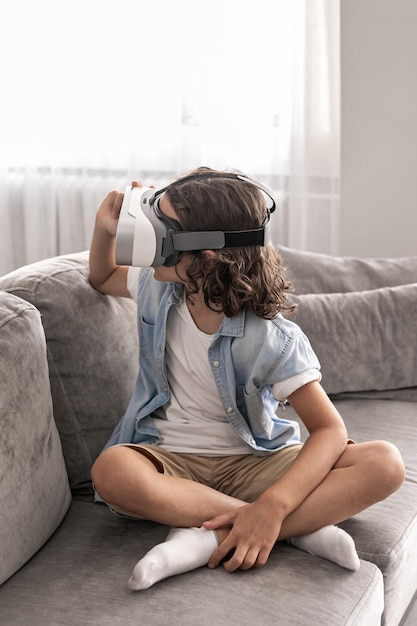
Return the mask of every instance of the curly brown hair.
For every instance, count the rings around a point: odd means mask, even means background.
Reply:
[[[290,283],[286,281],[280,255],[274,247],[269,244],[265,246],[253,246],[217,249],[210,257],[203,251],[194,251],[191,255],[191,261],[186,270],[188,282],[187,289],[189,296],[202,290],[205,304],[213,310],[221,309],[228,318],[245,309],[264,319],[273,319],[283,309],[292,309],[286,305]],[[183,231],[198,231],[219,230],[228,231],[258,229],[263,225],[267,217],[267,208],[265,199],[262,193],[255,185],[237,178],[221,178],[219,174],[243,174],[239,172],[223,172],[203,167],[190,172],[177,180],[167,188],[166,195],[179,218]],[[186,179],[199,173],[204,174],[201,178]]]

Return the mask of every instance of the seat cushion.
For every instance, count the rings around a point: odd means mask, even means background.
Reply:
[[[382,572],[384,577],[385,608],[383,622],[384,626],[397,626],[404,612],[411,601],[417,589],[417,492],[417,403],[397,400],[383,400],[368,393],[368,398],[332,398],[347,425],[349,436],[358,442],[380,439],[390,441],[398,447],[403,457],[406,467],[406,479],[401,488],[389,498],[371,507],[340,525],[354,537],[360,558],[374,562]],[[285,412],[287,417],[296,417],[292,409],[287,407]],[[301,425],[303,439],[307,436],[305,428]]]
[[[105,444],[116,424],[123,414],[133,390],[138,364],[138,351],[136,325],[136,304],[130,299],[105,296],[94,290],[88,281],[88,253],[80,253],[46,260],[22,268],[0,278],[0,288],[19,296],[34,305],[40,311],[47,341],[50,377],[55,419],[60,435],[71,488],[77,492],[91,491],[90,469],[95,459]]]
[[[45,542],[59,525],[69,507],[71,498],[59,436],[53,419],[45,340],[39,313],[32,305],[8,293],[0,292],[0,503],[0,584],[20,568]]]
[[[180,624],[184,626],[210,626],[227,623],[243,626],[258,624],[284,624],[288,626],[299,626],[305,624],[331,624],[335,626],[379,626],[383,607],[383,585],[381,572],[372,563],[363,561],[358,571],[352,572],[284,544],[276,545],[265,568],[230,574],[220,567],[213,571],[206,567],[178,576],[167,579],[144,591],[132,592],[127,588],[127,581],[136,562],[154,545],[164,540],[168,529],[150,522],[123,519],[114,515],[103,505],[75,502],[62,526],[37,556],[20,572],[0,588],[0,613],[5,623],[15,626],[43,626],[48,623],[57,626],[123,626]]]

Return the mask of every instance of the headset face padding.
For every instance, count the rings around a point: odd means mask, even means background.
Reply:
[[[181,252],[175,250],[172,239],[172,234],[181,231],[181,226],[178,221],[165,215],[161,210],[159,204],[162,194],[161,194],[152,202],[151,206],[155,216],[165,227],[165,233],[162,248],[162,254],[165,259],[163,265],[169,267],[173,266],[178,262]]]

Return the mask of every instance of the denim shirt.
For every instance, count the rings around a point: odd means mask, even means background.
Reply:
[[[252,449],[254,454],[260,456],[300,441],[299,427],[296,422],[284,419],[276,415],[278,404],[272,393],[272,385],[312,368],[320,369],[320,364],[307,338],[297,325],[279,314],[274,320],[264,320],[247,311],[243,311],[231,318],[225,318],[213,339],[208,352],[209,362],[223,407],[227,418],[242,438]],[[168,402],[170,392],[166,376],[165,351],[167,317],[171,306],[176,306],[182,301],[184,287],[179,283],[165,283],[156,281],[153,277],[153,269],[141,271],[138,294],[139,372],[135,389],[125,414],[115,429],[106,447],[120,443],[136,443],[159,444],[158,431],[151,413]]]

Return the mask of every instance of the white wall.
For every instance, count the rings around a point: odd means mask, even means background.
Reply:
[[[340,251],[342,255],[375,256],[396,256],[417,255],[417,0],[341,0],[341,83],[342,87],[341,124],[341,230]]]

